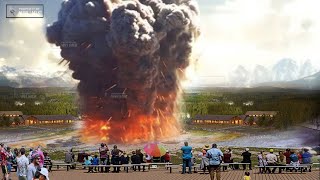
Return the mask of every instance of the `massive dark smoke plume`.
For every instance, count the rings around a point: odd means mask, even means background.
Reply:
[[[102,0],[67,0],[62,3],[62,7],[58,16],[58,21],[47,27],[47,38],[49,42],[61,47],[61,55],[69,64],[69,68],[74,71],[72,77],[81,81],[77,87],[81,98],[81,107],[82,113],[86,119],[83,132],[84,136],[98,141],[103,140],[114,142],[130,143],[154,140],[178,135],[180,126],[176,116],[178,106],[177,102],[180,92],[180,85],[179,81],[183,76],[185,68],[189,65],[193,42],[199,35],[198,19],[199,11],[195,0],[138,0],[126,1]]]

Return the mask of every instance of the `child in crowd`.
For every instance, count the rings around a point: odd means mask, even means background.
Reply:
[[[245,172],[245,175],[243,179],[246,180],[251,180],[250,173],[251,172]]]
[[[92,161],[92,165],[99,165],[99,160],[98,155],[94,155],[94,157]],[[97,169],[95,166],[95,171],[97,171]]]
[[[91,156],[87,156],[84,158],[84,162],[85,166],[91,165],[92,163],[93,158]],[[91,167],[89,167],[88,170],[88,172],[93,172],[93,168]]]

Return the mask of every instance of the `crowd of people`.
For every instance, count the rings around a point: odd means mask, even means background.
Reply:
[[[45,166],[51,165],[51,160],[47,153],[42,151],[40,146],[34,149],[30,149],[28,155],[25,148],[23,147],[19,149],[16,148],[12,151],[10,147],[6,146],[2,142],[0,145],[0,165],[2,170],[3,176],[3,180],[11,180],[11,171],[14,165],[16,166],[17,176],[19,180],[49,180],[49,170],[51,170],[51,167],[47,169]]]
[[[27,155],[26,149],[23,147],[19,149],[16,148],[12,151],[10,147],[0,144],[0,164],[3,174],[3,180],[11,180],[11,170],[13,166],[16,166],[17,174],[19,180],[49,180],[48,172],[51,172],[52,163],[48,153],[42,151],[40,146],[34,149],[30,149]],[[160,162],[170,162],[171,160],[170,154],[168,150],[162,157],[153,157],[148,154],[143,154],[140,149],[131,152],[131,156],[114,145],[111,151],[105,143],[101,143],[97,153],[85,153],[84,151],[78,152],[77,161],[89,167],[87,172],[93,172],[98,170],[88,165],[111,165],[134,164],[133,169],[134,171],[141,170],[139,164],[143,163]],[[288,164],[294,166],[298,166],[301,164],[311,164],[312,155],[306,147],[300,151],[295,152],[287,148],[285,152],[280,151],[276,156],[273,149],[270,149],[268,154],[262,151],[258,153],[257,158],[260,169],[260,173],[275,173],[276,167],[271,170],[268,166],[286,166]],[[200,154],[201,160],[200,167],[204,173],[207,169],[212,180],[216,176],[218,180],[221,179],[220,170],[221,163],[232,163],[228,166],[232,169],[238,169],[237,164],[232,164],[234,159],[232,150],[229,148],[225,149],[224,154],[221,150],[217,148],[217,144],[212,144],[211,148],[207,145],[205,145]],[[182,153],[182,174],[187,173],[185,168],[189,167],[188,172],[190,175],[192,172],[191,168],[195,161],[195,157],[193,154],[193,148],[187,144],[189,143],[184,141],[184,145],[181,149]],[[250,171],[252,169],[251,164],[252,155],[250,152],[248,147],[241,153],[242,159],[241,163],[245,163],[247,164],[242,164],[245,171],[248,163]],[[67,152],[65,154],[65,163],[75,163],[75,155],[72,148]],[[110,172],[110,167],[106,167],[99,169],[103,172]],[[114,167],[112,172],[119,173],[120,171],[120,167]],[[250,173],[246,172],[244,179],[250,179]],[[293,170],[288,168],[284,167],[282,169]]]
[[[140,149],[131,152],[131,156],[124,151],[118,149],[117,145],[114,145],[111,151],[105,143],[101,143],[100,147],[98,148],[98,152],[94,153],[86,153],[83,151],[79,153],[77,161],[87,166],[92,165],[115,165],[134,164],[138,165],[132,167],[134,171],[139,170],[140,172],[141,168],[138,164],[145,163],[158,162],[169,162],[171,158],[169,151],[166,151],[165,155],[158,157],[153,157],[148,154],[143,154]],[[65,162],[70,163],[75,162],[75,156],[71,149],[70,151],[65,154]],[[101,168],[101,172],[110,172],[110,167]],[[119,173],[121,167],[114,167],[112,172]],[[88,172],[92,172],[97,171],[97,168],[88,168]]]
[[[294,167],[303,164],[311,164],[312,155],[307,148],[304,148],[297,153],[287,148],[285,152],[279,151],[278,155],[275,154],[273,149],[270,149],[268,154],[265,154],[262,150],[257,156],[258,162],[258,166],[264,166],[260,168],[260,173],[275,173],[276,168],[271,169],[267,166],[285,166],[288,164]],[[200,154],[201,158],[200,168],[204,172],[208,169],[211,179],[213,180],[216,174],[217,180],[221,179],[220,169],[222,163],[231,164],[228,166],[232,169],[237,169],[239,168],[237,163],[233,164],[233,154],[231,149],[227,148],[224,153],[219,149],[218,149],[216,144],[212,144],[211,150],[208,145],[205,145]],[[182,154],[183,163],[182,174],[186,174],[186,167],[190,167],[188,173],[192,174],[191,167],[193,163],[192,147],[188,145],[188,142],[185,142],[183,147],[181,148]],[[241,162],[244,170],[246,170],[246,166],[248,163],[250,171],[252,168],[252,155],[249,151],[249,148],[245,148],[241,155],[243,160]],[[244,179],[250,179],[250,173],[246,171]],[[294,169],[285,167],[282,169],[286,169],[291,171]],[[227,168],[224,165],[223,168]]]

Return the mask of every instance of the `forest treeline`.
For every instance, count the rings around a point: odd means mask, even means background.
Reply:
[[[265,116],[259,118],[257,124],[260,126],[273,126],[277,128],[284,128],[320,117],[320,91],[307,91],[303,92],[299,91],[295,92],[243,92],[222,92],[202,93],[184,94],[184,101],[182,104],[182,109],[190,115],[189,121],[196,115],[242,115],[249,111],[277,111],[278,113],[275,118],[269,118]],[[249,106],[247,102],[253,102]]]

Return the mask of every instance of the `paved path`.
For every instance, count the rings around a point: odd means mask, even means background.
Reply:
[[[128,173],[123,172],[117,173],[87,173],[83,170],[72,170],[68,171],[68,172],[64,170],[54,171],[49,174],[50,180],[98,180],[102,179],[123,180],[210,180],[209,175],[207,174],[199,174],[195,173],[191,174],[181,174],[176,170],[170,174],[169,172],[162,169],[160,170],[152,170],[148,172],[135,172],[131,171]],[[269,174],[257,174],[251,170],[251,179],[254,180],[320,180],[320,170],[314,170],[313,172],[301,173],[303,174],[297,173]],[[232,170],[234,171],[222,172],[222,180],[243,180],[244,171],[240,170]],[[12,180],[17,180],[17,178],[13,176]],[[12,174],[15,176],[15,173]]]

